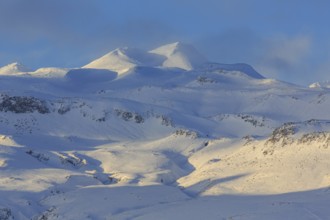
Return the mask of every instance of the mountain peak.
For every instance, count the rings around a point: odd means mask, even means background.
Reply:
[[[15,62],[8,64],[5,66],[4,67],[12,68],[15,69],[19,70],[22,69],[26,69],[26,67],[22,64],[18,62]]]
[[[0,74],[2,75],[6,75],[21,73],[29,72],[31,70],[20,63],[19,62],[15,62],[10,64],[9,64],[0,68]]]
[[[177,42],[173,43],[167,44],[155,49],[150,51],[150,53],[161,55],[165,57],[167,59],[163,62],[162,66],[165,67],[174,67],[181,68],[187,70],[191,70],[207,62],[207,60],[191,45],[180,42]]]
[[[86,65],[82,67],[84,68],[107,69],[116,72],[120,74],[126,72],[130,69],[137,66],[155,66],[162,62],[163,58],[160,56],[154,55],[140,49],[124,47],[125,48],[118,48],[112,51],[98,59],[97,59]]]
[[[181,50],[185,50],[185,48],[191,48],[194,46],[180,42],[174,42],[169,44],[163,45],[149,52],[154,53],[160,53],[165,56],[170,56],[172,54]]]
[[[322,82],[316,82],[309,85],[309,89],[310,88],[317,89],[315,88],[329,89],[330,87],[330,81],[326,81]]]

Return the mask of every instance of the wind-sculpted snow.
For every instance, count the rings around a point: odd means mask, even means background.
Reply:
[[[147,52],[136,49],[117,49],[83,68],[70,69],[54,68],[42,68],[33,72],[23,72],[7,73],[0,76],[0,211],[0,219],[39,219],[254,219],[329,219],[330,147],[330,91],[325,88],[307,88],[263,77],[247,64],[225,64],[209,63],[189,46],[175,43]]]

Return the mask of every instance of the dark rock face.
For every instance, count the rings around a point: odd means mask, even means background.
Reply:
[[[179,129],[175,131],[175,135],[178,136],[191,137],[189,138],[195,139],[201,136],[197,133],[197,132],[189,130],[183,129]]]
[[[32,151],[33,150],[29,150],[25,152],[35,158],[41,162],[45,162],[49,161],[50,158],[44,154]]]
[[[269,143],[273,144],[281,142],[282,146],[284,146],[293,142],[292,135],[296,134],[295,133],[295,124],[293,123],[285,123],[284,125],[280,127],[275,129],[272,134],[270,138],[268,139],[267,143]]]
[[[117,109],[115,111],[118,117],[121,117],[123,120],[128,121],[134,121],[136,123],[141,124],[139,123],[144,123],[144,119],[142,115],[138,114],[139,113],[125,111]]]
[[[43,114],[50,113],[50,111],[48,107],[47,106],[46,102],[33,97],[18,96],[14,96],[2,95],[1,98],[2,99],[0,103],[0,111],[4,112],[23,113],[30,113],[37,112]]]
[[[199,76],[196,81],[201,84],[204,85],[202,84],[209,83],[215,83],[217,82],[213,79],[209,78],[205,76]]]
[[[263,127],[265,126],[264,122],[264,118],[263,117],[262,121],[260,121],[252,116],[250,115],[240,114],[236,115],[246,122],[250,123],[255,127]]]
[[[314,132],[306,134],[305,134],[298,140],[298,144],[305,144],[310,145],[317,146],[321,147],[325,149],[329,148],[330,144],[330,132]]]
[[[160,116],[162,120],[162,125],[167,126],[175,127],[174,126],[174,124],[171,118],[170,118],[166,116],[162,115]]]

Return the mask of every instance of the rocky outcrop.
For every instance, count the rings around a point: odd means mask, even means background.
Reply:
[[[1,95],[0,110],[0,111],[4,112],[23,113],[30,113],[37,112],[41,114],[51,113],[45,101],[38,99],[34,97],[20,96],[15,96]]]
[[[115,111],[118,117],[121,117],[123,120],[128,121],[134,121],[134,122],[139,124],[144,122],[144,118],[140,114],[133,112],[126,111],[118,109],[115,110]]]

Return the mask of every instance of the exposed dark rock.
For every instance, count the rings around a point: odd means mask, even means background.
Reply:
[[[106,117],[102,117],[95,120],[98,122],[105,122],[106,121]]]
[[[50,113],[50,111],[48,107],[46,102],[42,100],[40,100],[34,97],[16,96],[1,95],[1,99],[2,99],[0,103],[0,111],[6,112],[21,113],[29,113],[38,112],[42,114]]]
[[[144,121],[143,117],[140,115],[136,114],[134,117],[135,122],[138,123],[143,123]]]
[[[208,83],[213,83],[217,82],[213,79],[209,78],[205,76],[199,76],[196,81],[199,83],[203,85],[203,84]]]
[[[61,161],[61,163],[65,165],[69,165],[75,168],[79,168],[85,165],[86,165],[86,160],[83,159],[72,155],[73,156],[69,155],[60,155],[59,157]]]
[[[41,162],[45,162],[49,161],[49,157],[42,153],[35,152],[31,150],[29,150],[25,152],[35,158]]]
[[[70,106],[66,105],[61,105],[59,109],[58,108],[58,113],[62,115],[70,111],[71,110]]]
[[[322,148],[328,148],[330,145],[330,133],[328,132],[315,132],[311,133],[305,134],[299,139],[298,138],[298,143],[301,144],[309,144],[307,145],[316,144],[320,144],[324,147]]]
[[[55,213],[56,209],[55,207],[52,207],[50,208],[44,212],[42,213],[38,216],[32,219],[35,220],[46,220],[55,219],[59,219],[59,215]]]
[[[257,119],[250,115],[243,114],[239,114],[238,117],[239,117],[246,122],[250,123],[255,127],[261,127],[265,126],[264,121],[264,119],[262,119],[262,121],[257,120]]]
[[[144,121],[144,120],[143,116],[137,113],[127,111],[116,109],[115,111],[118,117],[121,117],[123,120],[128,121],[134,121],[136,123],[143,123]]]
[[[106,185],[118,183],[118,180],[115,178],[103,173],[96,173],[98,174],[94,174],[93,177],[98,180],[103,184]]]
[[[128,121],[133,118],[133,113],[129,112],[123,112],[121,116],[122,116],[122,118],[126,121]]]
[[[198,138],[199,136],[197,132],[183,129],[179,129],[175,131],[175,135],[180,136],[189,137],[193,139]]]
[[[293,143],[294,139],[293,141],[292,135],[296,134],[295,133],[295,128],[294,123],[285,123],[284,125],[280,127],[275,129],[272,134],[270,138],[267,140],[266,144],[270,143],[272,144],[279,143],[283,146]]]
[[[174,127],[174,123],[173,123],[172,119],[166,116],[162,115],[161,117],[162,121],[162,125]]]

